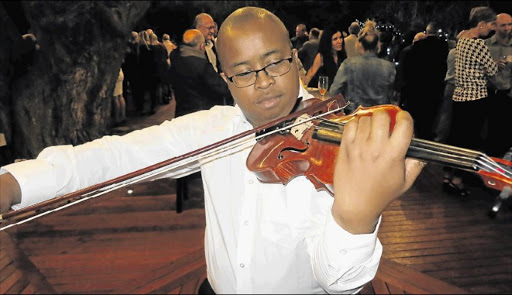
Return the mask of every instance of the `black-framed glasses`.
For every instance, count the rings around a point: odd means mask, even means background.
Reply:
[[[231,82],[235,84],[235,86],[241,88],[250,86],[256,83],[257,77],[259,72],[263,71],[270,77],[276,77],[281,76],[289,72],[293,58],[289,57],[290,58],[285,58],[269,64],[266,66],[258,70],[254,70],[240,73],[226,78]]]

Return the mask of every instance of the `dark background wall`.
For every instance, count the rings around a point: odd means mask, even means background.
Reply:
[[[240,7],[247,6],[256,6],[265,8],[273,12],[282,19],[292,36],[298,23],[305,23],[308,29],[314,27],[322,28],[328,25],[335,25],[346,31],[351,22],[357,19],[361,21],[368,19],[374,19],[383,24],[388,22],[394,25],[402,32],[407,32],[413,23],[418,22],[425,26],[431,19],[439,22],[442,27],[453,35],[464,27],[472,7],[479,6],[490,6],[498,12],[511,12],[511,5],[506,1],[322,1],[300,0],[298,1],[154,1],[145,16],[136,27],[137,31],[150,27],[154,29],[160,37],[162,33],[169,33],[178,41],[185,29],[189,28],[195,15],[201,12],[210,13],[219,25],[231,12]]]
[[[309,28],[316,27],[321,28],[331,24],[338,25],[342,30],[346,30],[351,22],[357,19],[364,22],[368,18],[377,20],[381,23],[388,22],[395,25],[401,32],[406,32],[415,21],[424,24],[431,20],[437,20],[444,29],[452,33],[459,31],[464,27],[471,8],[477,6],[490,6],[498,12],[512,13],[512,5],[507,1],[329,1],[298,0],[300,1],[152,1],[150,6],[143,18],[139,20],[134,30],[139,31],[150,27],[160,36],[164,33],[170,34],[177,42],[180,38],[182,33],[191,26],[193,17],[200,12],[206,12],[211,14],[219,25],[231,12],[240,7],[249,6],[263,7],[275,13],[282,19],[292,35],[297,23],[306,23]],[[27,32],[30,26],[25,17],[22,6],[22,1],[4,1],[3,4],[21,32]]]
[[[300,1],[4,1],[0,2],[0,101],[0,132],[6,136],[7,146],[0,147],[0,165],[11,162],[16,158],[34,158],[44,147],[60,144],[79,144],[102,136],[107,133],[110,120],[110,101],[130,32],[151,28],[161,37],[163,33],[168,33],[175,41],[179,41],[184,30],[191,27],[194,16],[201,12],[210,13],[219,25],[235,9],[245,6],[258,6],[270,10],[283,20],[292,36],[298,23],[304,23],[309,27],[324,28],[333,24],[344,31],[353,20],[375,19],[381,24],[388,24],[405,35],[409,32],[414,33],[424,29],[428,21],[436,20],[452,38],[464,27],[472,7],[479,6],[490,6],[498,12],[511,12],[510,1]],[[21,35],[30,32],[34,33],[41,48],[30,60],[22,73],[16,72],[13,61],[20,58],[17,46],[22,40]]]

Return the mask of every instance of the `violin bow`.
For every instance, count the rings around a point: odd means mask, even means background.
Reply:
[[[347,106],[342,95],[337,95],[323,101],[316,103],[294,112],[288,115],[252,129],[211,144],[201,148],[160,162],[124,175],[60,196],[14,211],[10,211],[0,215],[0,223],[11,218],[22,215],[29,218],[9,225],[1,228],[0,231],[19,224],[41,217],[45,215],[79,203],[89,199],[94,198],[125,186],[136,183],[166,172],[177,167],[170,167],[171,165],[199,156],[216,149],[222,148],[228,144],[244,138],[250,135],[267,130],[305,114],[320,112],[326,108],[330,110],[330,113],[341,110]],[[94,194],[91,196],[85,197],[73,202],[52,210],[41,213],[37,213],[42,209],[57,203],[88,195],[86,194]],[[105,190],[94,195],[98,191],[105,188]],[[325,115],[328,113],[324,113],[320,115]]]

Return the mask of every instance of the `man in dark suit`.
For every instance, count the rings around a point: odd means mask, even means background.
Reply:
[[[420,138],[431,140],[435,138],[434,125],[435,119],[438,113],[441,104],[444,87],[444,80],[447,69],[447,65],[446,61],[448,53],[448,45],[446,41],[438,38],[439,28],[435,22],[430,22],[426,29],[426,38],[415,42],[400,66],[403,66],[403,73],[404,83],[401,94],[404,109],[410,112],[415,122],[415,135]]]
[[[296,35],[292,38],[291,39],[292,47],[298,50],[299,50],[305,42],[309,40],[309,38],[307,34],[307,29],[305,24],[298,24],[296,28]]]
[[[222,71],[219,64],[217,60],[216,48],[215,47],[216,35],[217,26],[212,16],[206,13],[199,13],[194,19],[192,27],[198,30],[202,33],[205,38],[205,53],[209,61],[213,67],[216,72],[221,73]]]
[[[220,76],[213,68],[211,64],[207,59],[205,55],[205,40],[203,35],[198,29],[190,29],[184,32],[182,44],[178,50],[174,50],[171,54],[172,65],[170,70],[171,80],[175,92],[176,100],[176,117],[197,111],[209,109],[215,105],[223,105],[226,97],[231,98],[227,85]]]
[[[216,71],[208,60],[205,54],[205,48],[206,44],[204,35],[198,29],[190,29],[184,32],[182,44],[178,50],[174,50],[171,54],[172,65],[170,71],[170,80],[174,90],[176,101],[175,117],[177,117],[202,110],[207,110],[216,105],[224,105],[226,101],[233,101],[226,83]],[[199,172],[177,179],[177,211],[181,213],[181,202],[188,197],[188,184],[192,179],[201,177],[200,171]]]
[[[312,64],[317,53],[319,44],[320,35],[320,31],[317,27],[310,30],[309,41],[305,42],[301,48],[298,52],[298,56],[301,61],[303,65],[305,70],[308,71]]]

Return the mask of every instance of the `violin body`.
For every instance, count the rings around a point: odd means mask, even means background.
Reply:
[[[391,117],[390,132],[394,128],[397,113],[402,110],[396,105],[380,105],[371,107],[358,107],[353,113],[346,115],[342,112],[329,114],[319,119],[314,119],[302,128],[294,128],[266,136],[257,141],[247,160],[247,168],[254,172],[260,181],[266,183],[281,183],[286,184],[297,176],[305,176],[313,183],[316,189],[326,191],[334,195],[332,187],[335,163],[343,133],[343,126],[351,120],[364,116],[371,116],[376,110],[386,110]],[[489,157],[479,152],[420,139],[413,138],[406,156],[421,160],[440,164],[477,173],[488,187],[499,190],[512,186],[512,162],[501,159]],[[330,110],[328,106],[321,111],[326,112]],[[300,122],[300,117],[296,120]]]
[[[300,175],[306,176],[314,185],[318,189],[323,189],[332,192],[332,178],[334,174],[334,163],[339,146],[338,144],[328,142],[320,144],[312,137],[313,129],[310,128],[303,134],[301,139],[291,136],[280,134],[273,135],[270,137],[266,137],[259,141],[252,150],[247,160],[247,165],[249,169],[255,173],[259,181],[266,183],[281,183],[286,184],[294,178]]]
[[[382,105],[377,107],[359,107],[353,114],[346,115],[342,112],[338,114],[330,114],[312,121],[312,125],[317,126],[326,120],[333,122],[338,130],[321,129],[317,130],[310,125],[303,132],[292,129],[288,132],[275,134],[265,137],[258,141],[249,155],[247,161],[247,167],[254,172],[260,181],[266,183],[281,183],[286,184],[295,177],[302,175],[308,178],[318,190],[324,190],[333,195],[332,187],[334,171],[334,165],[339,148],[340,140],[339,136],[343,131],[341,126],[352,119],[363,116],[370,116],[377,110],[386,110],[391,116],[391,129],[394,125],[396,115],[400,110],[399,106],[392,105]],[[330,111],[328,107],[324,111]],[[309,102],[317,99],[310,99]]]

